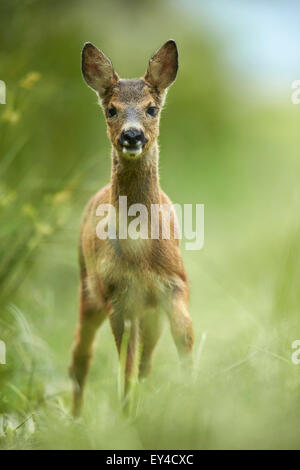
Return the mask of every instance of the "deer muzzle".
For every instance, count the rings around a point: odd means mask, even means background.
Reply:
[[[123,153],[127,155],[133,156],[137,156],[141,153],[144,146],[147,140],[142,129],[132,128],[126,129],[128,130],[123,130],[120,136],[119,140],[119,144],[121,145]]]

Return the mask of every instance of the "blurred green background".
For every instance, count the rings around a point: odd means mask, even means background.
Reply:
[[[259,2],[261,15],[256,16],[249,2],[210,2],[182,1],[101,0],[73,1],[3,0],[0,7],[0,77],[7,85],[6,105],[0,105],[0,339],[7,345],[7,365],[0,365],[0,448],[83,449],[138,449],[299,448],[300,393],[300,367],[291,362],[292,342],[300,337],[299,310],[300,305],[299,176],[299,107],[290,104],[291,81],[297,78],[288,67],[293,58],[288,45],[296,12],[290,11],[290,18],[266,2]],[[139,387],[137,412],[129,420],[123,417],[117,395],[118,359],[108,323],[100,331],[87,387],[83,419],[75,424],[70,417],[71,387],[67,374],[77,314],[78,281],[77,246],[81,213],[89,197],[108,181],[110,174],[110,144],[106,135],[105,122],[95,96],[83,82],[80,69],[80,52],[84,41],[91,41],[107,53],[121,77],[141,77],[152,53],[169,38],[177,39],[180,56],[180,71],[176,82],[171,88],[161,122],[160,165],[161,185],[175,203],[203,203],[205,207],[205,244],[201,251],[182,251],[191,285],[191,311],[195,328],[196,376],[186,384],[182,381],[176,352],[167,327],[157,349],[151,379]],[[268,69],[269,57],[283,62]],[[259,36],[251,26],[260,22],[263,26]],[[261,33],[270,30],[279,44]],[[282,7],[291,8],[293,2],[282,2]]]

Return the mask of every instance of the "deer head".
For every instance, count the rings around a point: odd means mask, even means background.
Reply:
[[[178,67],[178,54],[175,41],[169,40],[153,55],[149,62],[148,68],[144,76],[138,79],[120,79],[111,62],[102,51],[98,50],[92,43],[85,43],[82,53],[82,71],[87,84],[97,93],[106,118],[108,134],[113,146],[120,158],[141,158],[155,142],[159,133],[159,125],[160,113],[165,100],[167,89],[176,78]]]

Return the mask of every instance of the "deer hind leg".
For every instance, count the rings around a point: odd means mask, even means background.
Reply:
[[[93,342],[98,329],[105,319],[107,315],[106,311],[100,309],[92,302],[90,300],[84,288],[84,283],[82,279],[80,287],[80,299],[79,316],[72,353],[72,362],[70,368],[70,375],[73,381],[73,403],[72,412],[73,416],[79,416],[82,405],[84,387],[90,364],[93,352]]]
[[[141,332],[141,341],[142,349],[140,362],[139,367],[139,378],[141,379],[146,378],[149,374],[151,370],[153,353],[160,337],[162,329],[162,318],[159,314],[159,312],[154,311],[149,311],[141,320],[141,324],[140,328]]]
[[[171,311],[169,312],[169,316],[171,331],[179,356],[181,361],[183,365],[191,366],[192,362],[192,351],[194,339],[194,336],[192,320],[188,311],[187,302],[183,296],[177,296],[173,302]]]

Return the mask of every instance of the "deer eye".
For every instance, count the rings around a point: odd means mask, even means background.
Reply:
[[[111,107],[107,109],[107,116],[108,118],[112,118],[116,116],[117,114],[117,109],[113,106],[111,106]]]
[[[149,106],[147,109],[146,113],[152,117],[154,117],[158,114],[157,113],[158,108],[154,106]]]

